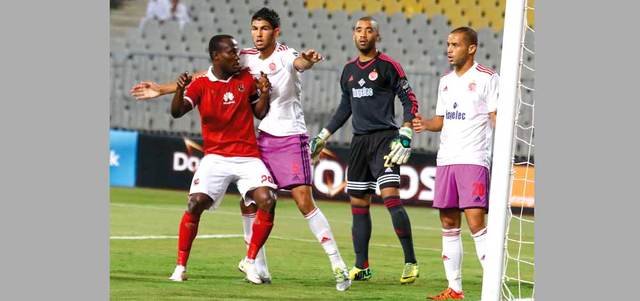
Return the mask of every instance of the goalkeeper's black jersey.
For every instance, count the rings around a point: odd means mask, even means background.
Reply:
[[[335,133],[352,115],[354,135],[367,134],[378,131],[398,128],[395,122],[394,101],[397,94],[403,106],[403,122],[410,122],[418,110],[418,103],[402,68],[399,64],[383,53],[379,53],[374,59],[363,63],[359,61],[357,57],[344,66],[340,81],[342,92],[341,102],[327,128],[331,133]]]

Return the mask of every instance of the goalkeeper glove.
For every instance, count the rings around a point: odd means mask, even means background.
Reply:
[[[318,162],[320,153],[325,146],[326,142],[331,135],[331,134],[327,129],[323,128],[321,132],[313,138],[310,142],[310,150],[311,152],[312,164],[316,164]]]
[[[410,145],[412,137],[412,129],[408,127],[401,127],[399,131],[398,137],[393,140],[390,145],[391,150],[388,156],[391,163],[399,165],[407,163],[410,155],[411,151]]]

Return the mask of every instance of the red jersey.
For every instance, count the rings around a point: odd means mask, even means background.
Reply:
[[[188,85],[184,94],[184,99],[191,103],[194,109],[197,105],[201,118],[201,125],[205,154],[215,154],[227,157],[260,157],[255,135],[252,109],[250,100],[250,96],[257,94],[254,79],[246,68],[239,73],[226,80],[217,79],[212,72],[211,66],[206,75],[196,78]]]

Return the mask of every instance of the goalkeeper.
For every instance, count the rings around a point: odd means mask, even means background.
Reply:
[[[379,39],[378,23],[372,17],[363,17],[356,22],[353,33],[354,42],[359,52],[358,56],[344,66],[340,81],[343,96],[337,110],[329,123],[310,143],[312,158],[316,163],[326,142],[351,116],[354,134],[351,144],[347,182],[347,190],[351,200],[353,222],[352,227],[352,235],[356,261],[349,274],[351,280],[367,280],[372,276],[368,260],[368,247],[372,228],[369,210],[372,195],[378,187],[392,220],[393,226],[403,248],[405,265],[400,280],[402,284],[414,282],[418,276],[418,267],[414,252],[410,220],[399,197],[400,175],[400,165],[408,161],[411,149],[410,145],[413,131],[411,122],[418,109],[417,100],[400,65],[388,56],[376,50],[376,43]],[[397,95],[403,106],[403,126],[399,129],[394,120],[394,102]]]

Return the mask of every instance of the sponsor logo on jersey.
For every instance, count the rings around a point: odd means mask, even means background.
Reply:
[[[458,106],[457,102],[454,102],[452,108],[456,111],[446,111],[445,118],[451,120],[465,120],[466,118],[466,113],[456,110]]]
[[[352,94],[353,98],[357,98],[368,97],[373,96],[373,90],[372,88],[362,87],[364,88],[355,89],[357,88],[352,88]]]
[[[378,74],[375,69],[371,72],[370,72],[368,76],[369,80],[374,81],[378,78]]]
[[[477,86],[475,82],[471,82],[468,87],[469,91],[474,92],[476,91],[476,86]]]
[[[235,103],[234,99],[234,95],[230,92],[226,92],[223,97],[223,105],[231,104]]]

